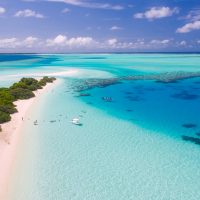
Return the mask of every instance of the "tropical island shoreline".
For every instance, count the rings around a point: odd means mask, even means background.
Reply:
[[[57,79],[52,82],[47,82],[47,84],[40,89],[33,91],[34,95],[32,98],[22,100],[18,100],[12,103],[16,106],[17,112],[12,114],[11,115],[11,120],[5,123],[1,124],[0,141],[0,164],[1,162],[0,169],[0,199],[5,199],[6,191],[7,191],[10,178],[10,173],[12,169],[14,166],[13,164],[15,160],[17,147],[19,143],[20,139],[20,134],[22,126],[24,122],[24,119],[27,118],[26,114],[34,103],[36,103],[36,102],[41,95],[47,92],[52,90],[60,81]]]

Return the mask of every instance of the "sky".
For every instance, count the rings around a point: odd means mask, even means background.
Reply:
[[[74,52],[173,52],[189,52],[200,51],[200,0],[100,0],[6,0],[0,0],[0,53],[13,52],[55,53]]]

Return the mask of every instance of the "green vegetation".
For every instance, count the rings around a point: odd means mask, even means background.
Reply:
[[[38,82],[40,86],[45,86],[47,82],[48,83],[51,83],[57,79],[53,77],[48,77],[46,76],[44,77]]]
[[[38,89],[41,89],[41,86],[40,86],[38,81],[36,79],[30,78],[22,78],[18,83],[14,83],[13,86],[12,85],[10,89],[20,89],[18,88],[22,89],[26,89],[32,91],[34,91]]]
[[[17,112],[17,110],[13,102],[19,100],[28,99],[33,97],[36,95],[32,92],[40,89],[41,89],[48,83],[52,83],[52,82],[57,79],[53,77],[49,77],[45,76],[40,80],[39,81],[33,78],[22,78],[19,82],[15,83],[9,88],[0,88],[0,124],[7,122],[11,120],[11,116],[10,115]],[[1,130],[1,125],[0,127],[0,132]]]
[[[19,100],[27,99],[31,98],[35,96],[33,92],[31,90],[22,88],[19,87],[19,88],[10,89],[10,93],[15,99],[16,100],[17,100],[21,99]]]
[[[0,111],[0,123],[3,123],[11,120],[11,117],[9,113],[4,112]]]

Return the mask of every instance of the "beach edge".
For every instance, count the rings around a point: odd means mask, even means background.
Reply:
[[[0,199],[5,200],[5,198],[7,191],[12,168],[14,167],[13,164],[15,160],[17,149],[17,147],[19,143],[21,134],[20,134],[22,126],[24,122],[23,119],[26,118],[26,115],[29,110],[33,104],[37,102],[37,101],[40,96],[56,87],[61,81],[59,78],[52,83],[49,83],[41,89],[38,90],[34,92],[35,95],[36,96],[27,100],[19,100],[13,103],[15,104],[18,111],[17,113],[11,115],[11,121],[8,122],[1,125],[2,129],[2,132],[0,132],[0,185]]]

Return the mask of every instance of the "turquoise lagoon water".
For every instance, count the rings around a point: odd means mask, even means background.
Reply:
[[[200,72],[200,55],[195,54],[94,54],[78,55],[71,54],[67,55],[0,55],[0,86],[8,86],[23,76],[38,76],[38,74],[58,72],[70,69],[79,69],[79,73],[68,77],[59,76],[60,82],[55,88],[40,97],[30,110],[24,123],[16,161],[8,194],[8,200],[53,200],[57,199],[61,200],[70,199],[78,200],[82,199],[93,200],[115,199],[164,200],[184,200],[188,199],[195,200],[200,198],[200,169],[200,145],[193,140],[187,141],[183,140],[182,136],[188,136],[198,141],[200,129],[200,78],[192,78],[170,83],[163,83],[152,80],[125,81],[121,84],[114,84],[107,87],[97,87],[84,91],[91,96],[79,97],[79,93],[71,88],[75,83],[92,78],[96,79],[118,77],[129,75],[156,74],[167,72],[173,73],[182,72]],[[69,121],[75,117],[79,117],[84,126],[74,126]],[[112,97],[112,102],[104,102],[101,97]],[[38,127],[33,125],[33,121],[37,119],[39,123]]]

